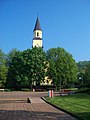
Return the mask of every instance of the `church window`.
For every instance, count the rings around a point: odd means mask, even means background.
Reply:
[[[39,32],[37,32],[37,38],[39,36]]]

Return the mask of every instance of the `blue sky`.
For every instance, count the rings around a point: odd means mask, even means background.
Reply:
[[[77,61],[90,60],[90,0],[0,0],[0,47],[6,54],[14,48],[15,48],[19,50],[24,50],[32,47],[33,31],[35,24],[37,16],[38,13],[41,27],[43,31],[43,42],[44,50],[49,50],[50,48],[61,47],[62,47],[71,54],[72,54],[75,60]]]

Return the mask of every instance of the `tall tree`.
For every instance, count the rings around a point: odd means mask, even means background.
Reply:
[[[18,50],[15,48],[13,48],[7,55],[6,59],[8,68],[10,64],[11,65],[13,57],[15,57],[15,54],[20,50]]]
[[[67,87],[65,86],[69,87],[71,85],[69,84],[77,80],[77,67],[75,61],[72,56],[71,54],[70,54],[62,48],[58,48],[60,47],[56,48],[53,48],[49,50],[48,50],[46,54],[47,54],[47,59],[49,63],[48,74],[48,76],[52,79],[54,84],[58,87],[58,86]]]
[[[25,50],[22,52],[18,51],[14,51],[14,54],[12,55],[13,54],[8,54],[10,55],[9,58],[10,56],[12,57],[8,59],[11,61],[8,62],[9,68],[8,72],[7,83],[5,83],[9,86],[7,87],[11,87],[15,89],[19,89],[23,86],[24,87],[30,87],[30,85],[32,90],[32,85],[35,83],[39,85],[41,81],[43,81],[45,77],[46,60],[46,58],[45,53],[42,48],[32,48],[34,49],[29,49]],[[9,52],[12,53],[13,53],[13,52]]]
[[[78,73],[79,83],[80,85],[85,84],[85,85],[90,84],[89,81],[90,83],[90,74],[89,76],[90,72],[90,61],[81,61],[77,63],[78,69]]]
[[[7,72],[8,70],[6,66],[6,56],[0,48],[0,87],[4,87],[4,84],[6,81]]]
[[[17,50],[13,50],[9,52],[11,53],[8,54],[7,62],[8,68],[8,72],[6,84],[6,87],[10,87],[15,89],[19,89],[20,87],[21,77],[22,63],[21,54],[23,53]]]
[[[30,66],[30,70],[29,75],[30,73],[30,79],[32,84],[36,83],[36,85],[40,85],[40,84],[44,79],[46,74],[44,73],[46,73],[45,70],[47,66],[46,57],[46,55],[42,48],[36,48],[36,47],[32,49],[31,52]]]
[[[90,86],[90,61],[88,65],[87,66],[87,68],[85,74],[85,80],[84,82],[87,86],[89,83],[89,88]]]

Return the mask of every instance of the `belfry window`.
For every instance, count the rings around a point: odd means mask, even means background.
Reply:
[[[37,32],[37,38],[39,36],[39,32]]]

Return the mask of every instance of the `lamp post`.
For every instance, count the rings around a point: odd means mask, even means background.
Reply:
[[[83,76],[82,76],[80,77],[79,78],[80,82],[81,80],[81,85],[83,85]]]

